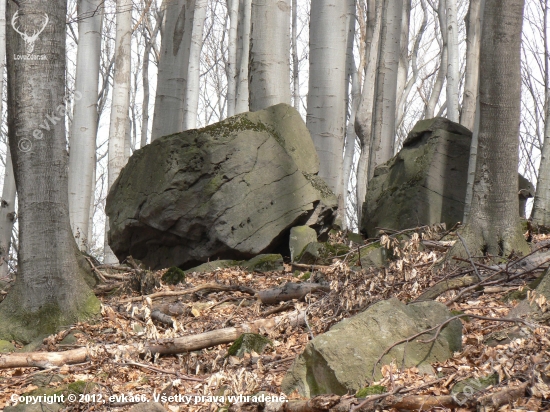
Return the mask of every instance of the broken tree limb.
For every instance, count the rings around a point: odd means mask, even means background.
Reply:
[[[151,354],[173,354],[184,353],[222,344],[233,342],[243,333],[259,333],[265,330],[271,330],[283,322],[287,321],[292,325],[296,326],[305,324],[305,311],[300,310],[284,315],[267,319],[262,319],[242,324],[237,327],[230,327],[178,338],[160,340],[153,343],[148,342],[138,347],[133,345],[117,345],[95,346],[87,348],[81,348],[60,352],[36,352],[0,354],[0,369],[23,367],[33,367],[46,368],[84,362],[94,353],[102,351],[117,353],[123,352],[140,355]]]
[[[387,398],[384,402],[384,408],[394,408],[399,410],[418,411],[424,411],[431,410],[434,408],[443,408],[452,409],[457,407],[458,405],[453,397],[449,395],[436,396],[430,395],[410,395],[406,396]]]
[[[295,283],[287,282],[284,286],[266,290],[258,291],[258,297],[263,304],[271,304],[296,299],[300,300],[308,294],[312,292],[319,291],[330,292],[330,286],[314,283]]]
[[[492,394],[484,396],[477,401],[479,406],[478,411],[484,412],[495,411],[500,407],[506,404],[510,403],[519,398],[525,395],[525,392],[528,386],[528,383],[524,383],[516,387],[508,387],[502,390]]]
[[[240,292],[254,295],[258,294],[256,290],[247,287],[236,285],[223,285],[214,283],[210,283],[179,291],[168,291],[128,298],[120,300],[119,303],[125,303],[132,302],[141,301],[145,298],[149,298],[153,299],[162,297],[173,296],[178,296],[182,295],[193,294],[202,291],[240,291]]]

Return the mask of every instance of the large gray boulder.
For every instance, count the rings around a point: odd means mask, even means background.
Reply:
[[[406,344],[396,346],[375,365],[385,350],[395,343],[438,325],[452,317],[446,306],[438,302],[430,301],[405,305],[396,298],[376,303],[363,312],[335,325],[327,332],[314,338],[296,360],[283,379],[281,389],[288,394],[297,389],[302,396],[311,397],[321,394],[330,393],[342,395],[351,391],[356,392],[372,380],[374,370],[376,379],[381,378],[380,367],[394,360],[401,366],[404,357],[405,367],[417,366],[421,372],[433,373],[430,363],[441,362],[451,357],[454,351],[460,350],[462,338],[462,323],[456,319],[449,323],[434,342],[423,343],[418,340],[428,341],[434,336],[434,332],[426,334]]]
[[[362,210],[361,231],[371,238],[376,235],[376,227],[389,228],[399,230],[429,224],[445,222],[449,228],[463,219],[471,138],[472,134],[467,128],[443,118],[435,118],[418,122],[405,140],[401,151],[389,161],[375,169],[374,176],[369,182],[365,201]]]
[[[209,260],[222,259],[247,259],[259,254],[287,249],[290,227],[306,224],[321,232],[329,231],[337,205],[336,199],[322,180],[317,176],[319,161],[309,133],[298,112],[287,105],[281,104],[262,111],[241,114],[204,128],[163,137],[135,152],[111,189],[107,199],[106,212],[109,218],[110,228],[108,236],[110,247],[120,260],[131,255],[153,269],[177,266],[185,269]]]

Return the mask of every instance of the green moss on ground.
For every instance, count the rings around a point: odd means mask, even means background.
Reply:
[[[185,272],[181,269],[177,267],[170,267],[167,272],[165,272],[161,279],[164,283],[172,285],[176,285],[176,284],[185,282],[186,278],[186,276]]]

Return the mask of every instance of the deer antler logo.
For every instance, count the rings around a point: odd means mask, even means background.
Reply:
[[[38,36],[42,33],[49,21],[49,18],[47,14],[45,14],[45,21],[43,25],[39,30],[35,30],[32,35],[29,35],[25,32],[20,31],[16,26],[19,15],[19,9],[13,16],[11,21],[13,29],[19,34],[20,34],[25,42],[26,46],[26,50],[27,54],[32,54],[34,50],[35,43],[38,38]]]

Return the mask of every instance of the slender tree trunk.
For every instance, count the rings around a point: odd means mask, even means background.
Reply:
[[[404,101],[404,94],[407,83],[408,74],[410,62],[408,46],[409,44],[409,40],[411,9],[411,0],[403,0],[402,20],[401,29],[401,37],[400,41],[401,49],[399,61],[397,80],[396,103],[396,131],[399,126],[399,120]]]
[[[146,40],[143,56],[142,78],[143,90],[142,117],[141,138],[140,147],[144,147],[147,143],[148,139],[149,119],[149,111],[150,89],[149,82],[149,71],[150,55],[157,36],[161,28],[163,16],[163,12],[159,13],[157,13],[157,17],[155,22],[155,26],[151,34],[151,38],[147,39]]]
[[[68,206],[68,165],[66,132],[64,119],[67,110],[65,92],[66,50],[66,0],[54,0],[46,1],[30,0],[22,3],[19,9],[14,1],[8,4],[7,18],[15,24],[7,31],[8,121],[9,141],[18,193],[19,231],[18,276],[6,299],[0,305],[0,339],[28,342],[37,337],[55,333],[71,324],[82,321],[99,312],[100,304],[84,280],[91,272],[79,265],[81,256],[71,231]],[[23,34],[33,34],[39,34],[25,44]],[[22,56],[36,56],[35,59],[18,59]]]
[[[447,32],[445,29],[446,20],[445,15],[445,10],[446,0],[440,0],[438,11],[439,25],[442,38],[441,49],[441,58],[439,70],[427,104],[426,103],[424,118],[433,118],[434,116],[436,106],[439,101],[440,95],[447,75],[448,61]]]
[[[482,15],[483,11],[482,4],[485,0],[470,0],[469,10],[468,10],[466,26],[467,31],[466,44],[466,63],[464,88],[462,108],[460,118],[460,123],[472,131],[474,127],[475,117],[479,87],[479,67],[482,19]]]
[[[350,179],[353,163],[355,148],[356,135],[354,126],[356,114],[361,100],[361,93],[358,72],[357,68],[355,64],[354,53],[355,25],[356,17],[356,0],[347,0],[347,25],[348,29],[347,36],[347,44],[346,65],[347,69],[346,76],[346,86],[351,82],[351,104],[346,104],[349,108],[349,117],[347,123],[344,149],[343,168],[342,191],[344,204],[343,205],[344,216],[342,220],[346,228],[348,227],[347,220],[347,215],[350,203],[351,203],[349,189]]]
[[[397,78],[398,67],[401,50],[400,43],[403,0],[384,0],[385,8],[383,13],[380,38],[380,49],[376,85],[376,94],[375,111],[373,123],[373,134],[368,173],[369,179],[373,176],[376,167],[390,159],[393,155],[395,136],[395,125]]]
[[[189,61],[185,94],[183,120],[183,130],[195,129],[197,122],[199,98],[200,62],[200,54],[202,49],[203,39],[203,30],[206,16],[207,6],[207,0],[196,0],[193,16],[193,20],[192,35],[189,54]]]
[[[290,89],[290,0],[252,0],[249,69],[249,102],[251,111],[257,111],[279,103],[291,104]]]
[[[545,82],[545,107],[544,138],[538,174],[537,185],[532,214],[532,221],[539,225],[550,226],[550,83],[550,72],[549,67],[550,51],[548,45],[548,28],[549,10],[548,3],[546,0],[543,5],[543,18],[544,48],[545,74],[544,78]]]
[[[485,0],[470,0],[470,5],[467,17],[467,40],[465,78],[462,109],[460,120],[461,124],[471,130],[473,133],[470,151],[466,195],[463,221],[467,224],[470,211],[472,199],[476,165],[480,115],[479,101],[480,53],[483,13]]]
[[[446,25],[445,29],[447,32],[447,46],[448,52],[446,93],[447,97],[447,118],[454,122],[459,122],[459,99],[458,95],[459,91],[460,72],[459,59],[458,30],[458,13],[457,0],[446,0]]]
[[[411,59],[412,77],[408,80],[404,91],[401,98],[399,100],[399,106],[397,110],[397,115],[396,126],[398,129],[401,125],[405,115],[404,111],[404,107],[408,97],[414,86],[418,78],[418,67],[417,63],[420,51],[420,45],[425,31],[427,27],[428,19],[427,5],[425,0],[420,0],[420,4],[423,12],[423,17],[422,22],[416,37],[411,55]]]
[[[129,112],[131,77],[131,47],[132,25],[132,0],[117,0],[115,55],[114,82],[112,96],[112,103],[109,134],[108,163],[108,189],[112,187],[127,159],[126,147],[128,147],[129,117]],[[104,257],[105,264],[118,263],[118,260],[108,245],[108,236],[105,236]],[[109,223],[106,217],[106,234],[108,233]]]
[[[161,42],[161,53],[159,65],[156,96],[151,139],[154,140],[160,137],[180,132],[183,130],[185,98],[187,87],[187,79],[189,64],[189,57],[193,27],[193,17],[195,6],[195,0],[171,0],[165,2],[165,19]]]
[[[228,0],[228,9],[230,24],[229,30],[228,45],[227,83],[227,116],[230,117],[235,114],[236,96],[237,48],[237,32],[239,12],[239,0]]]
[[[356,114],[355,123],[355,131],[360,143],[361,151],[357,166],[357,196],[358,222],[361,222],[361,215],[362,205],[365,199],[368,181],[368,168],[370,153],[372,134],[372,123],[374,110],[375,96],[376,77],[378,62],[378,56],[383,0],[368,0],[366,40],[365,41],[366,68],[360,105]]]
[[[238,35],[239,43],[237,51],[237,71],[236,94],[235,114],[246,112],[249,110],[249,88],[248,69],[250,50],[251,15],[252,0],[240,0],[240,17],[238,29]]]
[[[333,192],[343,200],[342,185],[342,153],[344,142],[346,111],[346,64],[348,28],[346,19],[348,7],[345,1],[339,0],[316,0],[311,3],[310,44],[310,60],[307,120],[306,122],[318,154],[320,162],[319,176],[323,178]],[[331,30],[326,29],[330,26]]]
[[[8,145],[6,152],[5,167],[4,177],[0,207],[0,277],[5,277],[9,271],[8,263],[13,227],[15,220],[15,209],[16,189],[10,150]],[[0,0],[0,116],[3,110],[4,71],[5,67],[6,51],[6,0]]]
[[[0,207],[0,277],[4,277],[8,275],[9,271],[8,263],[13,229],[16,217],[15,209],[16,191],[16,186],[13,171],[13,167],[10,150],[8,145],[6,153],[4,180],[2,191],[2,197]],[[0,104],[0,111],[2,108],[2,104]],[[1,93],[3,87],[0,88]],[[3,81],[0,83],[3,85]]]
[[[521,58],[520,54],[524,0],[487,0],[484,14],[480,64],[486,74],[480,78],[480,122],[478,152],[471,210],[468,222],[464,230],[464,236],[469,246],[469,252],[475,255],[485,252],[495,256],[507,256],[511,253],[529,253],[529,248],[523,236],[518,214],[517,171],[519,152],[519,144],[518,140],[520,113],[521,73]],[[451,252],[458,252],[456,246]]]
[[[79,32],[75,87],[75,102],[70,144],[69,171],[69,208],[72,230],[80,250],[88,251],[88,230],[90,210],[90,198],[95,188],[95,180],[96,140],[98,125],[98,114],[97,109],[99,72],[101,56],[101,48],[103,9],[103,0],[80,0],[78,4]]]
[[[293,68],[292,73],[292,95],[293,107],[297,110],[299,110],[300,103],[299,70],[299,60],[297,46],[297,25],[298,21],[297,0],[292,0],[292,30],[291,37],[292,59]]]

